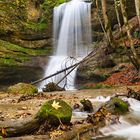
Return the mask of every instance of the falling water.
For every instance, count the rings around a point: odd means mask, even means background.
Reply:
[[[65,68],[75,63],[81,59],[83,57],[89,53],[89,46],[90,46],[92,42],[91,37],[91,22],[90,24],[91,16],[91,3],[87,3],[81,0],[72,0],[72,1],[65,3],[64,3],[59,6],[54,8],[54,54],[50,59],[49,63],[46,69],[44,77],[45,77],[56,72]],[[65,86],[63,85],[67,84],[67,89],[74,89],[74,79],[76,74],[76,70],[75,70],[61,82],[60,86]],[[64,73],[59,75],[41,83],[41,88],[46,84],[51,81],[57,83],[64,75]]]

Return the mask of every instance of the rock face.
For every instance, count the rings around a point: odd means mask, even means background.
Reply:
[[[38,89],[34,86],[29,84],[23,83],[18,83],[18,84],[11,86],[8,88],[8,92],[10,93],[23,94],[33,94],[38,92]]]
[[[5,65],[12,66],[19,65],[19,66],[23,65],[24,62],[26,61],[26,62],[31,60],[31,57],[41,55],[47,54],[51,51],[50,50],[49,48],[43,49],[35,49],[25,48],[18,45],[16,45],[12,43],[2,40],[0,40],[0,65],[4,65],[5,67]]]
[[[28,60],[30,56],[29,52],[36,51],[42,51],[42,53],[34,53],[33,57],[34,56],[37,56],[43,54],[43,55],[47,55],[46,50],[49,50],[52,46],[52,22],[53,10],[54,6],[59,4],[65,2],[64,0],[57,0],[59,1],[53,0],[10,0],[12,1],[7,0],[3,0],[0,3],[0,56],[2,52],[2,58],[0,58],[0,65],[6,64],[7,65],[13,65],[15,61],[16,53],[19,52],[23,52],[21,50],[9,49],[14,45],[15,45],[20,48],[30,49],[28,53],[23,53],[25,54],[28,55]],[[9,56],[9,53],[15,54],[13,57]],[[23,54],[18,54],[18,55],[17,59],[23,55]],[[5,41],[4,44],[8,44],[4,46],[2,42],[1,44],[1,42]],[[1,47],[5,49],[5,51],[1,50]],[[16,65],[20,65],[19,62],[18,64],[16,60]],[[7,55],[8,55],[8,61],[7,59]]]
[[[62,0],[57,0],[59,1],[53,0],[15,0],[7,1],[9,0],[4,0],[0,2],[0,39],[12,44],[15,45],[15,44],[21,47],[29,48],[33,50],[33,49],[44,48],[44,50],[48,49],[47,47],[52,45],[52,16],[53,12],[52,12],[55,5],[58,5],[66,1]],[[93,1],[92,8],[92,33],[93,41],[100,41],[103,37],[103,33],[97,14],[95,6],[95,4]],[[112,25],[112,29],[117,22],[115,14],[114,5],[113,0],[107,0],[108,13],[111,20]],[[129,16],[130,17],[134,16],[135,12],[133,11],[134,7],[134,0],[130,0],[126,3],[128,4]],[[3,56],[3,59],[8,58],[5,56]],[[102,7],[100,6],[101,4],[99,0],[99,2],[99,7]],[[1,43],[0,42],[0,47],[3,47]],[[9,51],[14,52],[16,51],[11,50]],[[6,54],[8,53],[4,52],[2,53]],[[4,63],[4,61],[1,62]],[[102,20],[102,15],[101,18]],[[5,46],[4,47],[7,49]],[[13,62],[13,57],[12,60]]]
[[[52,36],[52,14],[53,8],[55,5],[60,3],[60,2],[49,0],[49,2],[45,0],[14,0],[10,1],[6,0],[3,0],[0,4],[0,11],[1,9],[0,16],[0,38],[6,40],[23,47],[36,48],[41,48],[45,46],[52,45],[50,41],[49,41]]]
[[[11,46],[17,45],[15,46],[19,47],[18,52],[23,52],[19,49],[21,48],[30,49],[29,52],[36,50],[34,51],[36,51],[41,48],[43,53],[43,49],[45,55],[48,48],[48,46],[52,46],[52,40],[50,43],[51,37],[51,25],[49,19],[47,22],[46,17],[44,20],[45,13],[41,7],[44,1],[40,0],[41,1],[31,0],[14,0],[10,1],[6,0],[4,0],[0,2],[0,48],[4,48],[4,51],[0,49],[0,56],[2,52],[2,58],[0,58],[0,64],[5,64],[6,59],[7,61],[7,57],[8,53],[13,54],[17,53],[17,49],[15,52],[15,49],[11,49]],[[14,57],[10,57],[11,61],[14,61]],[[23,54],[18,54],[20,58]],[[28,54],[24,54],[29,57],[30,55]],[[35,56],[41,54],[34,54]],[[10,66],[13,63],[11,62],[10,61]],[[20,65],[17,62],[16,65]],[[6,52],[8,51],[9,53]]]

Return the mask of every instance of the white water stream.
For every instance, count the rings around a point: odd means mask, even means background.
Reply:
[[[90,23],[91,17],[91,3],[87,3],[81,0],[72,0],[72,1],[65,3],[64,3],[59,6],[54,8],[54,54],[50,58],[49,64],[47,65],[45,69],[46,69],[44,76],[45,77],[58,71],[70,66],[71,65],[79,61],[80,60],[90,52],[89,47],[90,46],[92,42],[91,37],[91,21]],[[75,70],[62,81],[59,85],[62,87],[64,87],[66,83],[67,86],[65,88],[69,90],[74,89],[75,89],[74,84],[76,72],[76,70]],[[68,71],[66,72],[61,74],[57,76],[47,80],[41,83],[40,88],[40,89],[49,82],[53,82],[57,83]]]
[[[124,116],[121,116],[119,120],[120,123],[115,124],[111,125],[105,127],[100,129],[100,131],[104,136],[105,137],[101,136],[101,137],[99,135],[99,140],[100,138],[103,140],[122,140],[140,140],[140,101],[134,100],[136,99],[128,98],[123,98],[123,100],[125,100],[129,102],[130,106],[130,112]],[[94,105],[94,102],[98,102],[102,103],[106,102],[110,100],[110,96],[107,97],[99,96],[97,98],[93,99],[89,99]],[[73,112],[74,118],[79,119],[83,119],[87,117],[88,113],[80,112],[75,112],[77,111]],[[95,139],[94,136],[93,139]]]
[[[139,140],[140,138],[140,131],[139,133],[140,129],[140,102],[134,99],[131,98],[127,99],[129,98],[124,98],[124,100],[128,101],[130,105],[130,113],[125,115],[126,116],[122,116],[119,121],[121,122],[118,124],[114,124],[107,127],[102,128],[100,131],[106,136],[112,136],[120,138],[124,138],[130,140]],[[105,101],[105,98],[102,100]]]

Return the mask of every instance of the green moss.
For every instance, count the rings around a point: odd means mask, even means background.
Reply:
[[[34,49],[24,48],[20,46],[16,45],[6,41],[0,40],[0,50],[3,51],[1,50],[5,51],[9,51],[18,52],[25,54],[32,55],[33,56],[38,55],[45,54],[49,51],[48,50],[42,49]]]
[[[42,31],[46,29],[47,27],[47,23],[46,22],[42,22],[42,21],[38,23],[30,22],[25,22],[24,25],[24,30],[27,30],[31,29],[37,31]]]
[[[13,65],[18,65],[21,64],[16,61],[12,59],[0,58],[0,65],[10,65],[8,66]]]
[[[20,46],[16,45],[6,41],[0,40],[0,64],[9,65],[18,65],[26,61],[29,61],[30,60],[30,56],[45,55],[49,53],[47,52],[51,52],[50,51],[49,49],[34,49],[24,48]]]
[[[72,109],[67,103],[62,100],[58,99],[54,99],[54,100],[47,101],[41,108],[37,114],[37,116],[35,117],[40,118],[48,118],[53,119],[51,120],[55,122],[53,123],[59,123],[59,121],[60,119],[62,123],[69,123],[71,119],[72,115]],[[57,109],[55,109],[52,105],[54,102],[59,104],[60,107]]]
[[[126,49],[125,51],[125,46],[121,45],[122,46],[118,46],[115,50],[116,53],[120,54],[125,53]]]
[[[112,88],[112,86],[110,85],[100,84],[96,84],[95,89],[99,89],[108,88]]]
[[[11,86],[8,88],[8,92],[10,93],[23,94],[33,94],[38,92],[38,89],[34,86],[30,84],[22,83],[18,83],[18,84]]]
[[[99,89],[112,88],[112,86],[110,85],[101,84],[97,84],[94,86],[86,86],[86,85],[81,87],[80,89]]]
[[[116,97],[113,98],[108,102],[106,104],[107,109],[113,113],[116,114],[123,114],[127,112],[128,112],[129,108],[129,104],[121,99]]]
[[[52,18],[53,9],[54,7],[59,5],[67,1],[65,0],[44,0],[44,1],[41,5],[42,10],[43,8],[44,14],[42,18],[47,20],[48,21],[50,21]],[[47,16],[47,19],[46,18]]]
[[[10,1],[4,1],[1,3],[1,7],[0,9],[4,12],[0,12],[0,17],[1,17],[3,22],[2,23],[1,25],[0,23],[0,28],[3,28],[3,26],[7,28],[4,28],[6,31],[7,29],[12,31],[15,30],[13,31],[17,30],[18,31],[23,27],[22,22],[27,20],[27,2],[29,1],[25,0],[19,0],[18,3],[20,4],[17,4],[17,0],[14,0]]]
[[[103,81],[107,79],[109,76],[110,78],[110,74],[100,74],[99,77],[100,75],[100,79],[104,80]]]

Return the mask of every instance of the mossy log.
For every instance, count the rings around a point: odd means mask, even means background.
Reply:
[[[0,136],[7,137],[15,137],[24,135],[28,134],[32,134],[38,130],[39,130],[40,126],[47,121],[52,127],[57,126],[61,123],[65,124],[69,124],[71,119],[72,114],[72,110],[70,106],[65,102],[63,100],[55,99],[57,100],[52,100],[48,101],[45,103],[44,104],[32,120],[20,126],[9,126],[5,127],[1,126]]]
[[[71,140],[80,138],[82,135],[87,133],[93,131],[93,127],[94,128],[92,124],[80,124],[76,126],[71,130],[67,132],[66,132],[62,135],[58,137],[54,138],[54,140]]]

